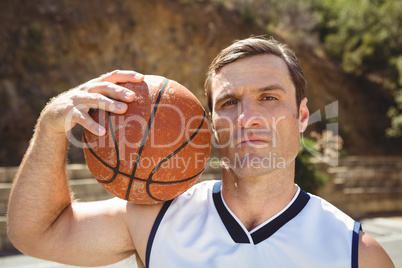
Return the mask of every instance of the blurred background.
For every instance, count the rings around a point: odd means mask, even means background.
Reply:
[[[177,81],[190,89],[206,107],[203,85],[206,69],[217,53],[235,40],[255,35],[267,35],[288,44],[295,52],[301,62],[308,81],[308,103],[311,114],[318,112],[321,118],[310,124],[305,134],[303,144],[328,156],[331,152],[329,144],[334,142],[336,165],[329,165],[320,161],[302,147],[298,161],[297,181],[305,189],[320,195],[357,219],[370,219],[381,216],[398,220],[402,213],[402,7],[399,0],[168,0],[161,1],[151,0],[91,0],[87,1],[69,0],[7,0],[1,2],[0,15],[0,228],[1,251],[13,250],[5,234],[5,218],[9,189],[16,170],[26,150],[39,114],[50,98],[102,74],[117,69],[135,70],[142,73],[161,75]],[[69,153],[70,173],[73,181],[72,186],[81,200],[95,200],[109,197],[86,170],[82,149],[72,146]],[[201,179],[216,178],[219,171],[209,168]],[[329,116],[328,106],[336,102],[336,116]],[[327,127],[336,123],[336,133],[329,132]],[[78,127],[73,131],[79,140],[82,130]]]

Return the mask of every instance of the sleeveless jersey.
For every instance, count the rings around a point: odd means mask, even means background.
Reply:
[[[146,267],[162,267],[166,268],[187,267],[195,268],[216,267],[287,267],[357,267],[357,255],[360,224],[326,201],[321,198],[305,192],[298,187],[298,191],[288,205],[274,216],[249,232],[227,206],[222,198],[220,181],[206,181],[196,185],[175,199],[164,204],[153,225],[147,246],[146,255]]]

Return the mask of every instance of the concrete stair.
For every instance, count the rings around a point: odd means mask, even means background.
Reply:
[[[356,219],[379,215],[402,215],[402,156],[386,156],[364,157],[361,156],[357,157],[348,157],[340,159],[338,167],[321,166],[329,174],[330,178],[329,182],[320,190],[318,194]],[[75,194],[75,198],[81,201],[92,201],[108,199],[114,197],[101,187],[93,177],[85,164],[69,164],[68,169],[72,190]],[[6,229],[6,218],[7,204],[11,187],[17,168],[15,167],[8,167],[6,168],[0,168],[0,252],[11,250],[14,248],[7,238]],[[199,181],[214,179],[220,179],[220,169],[216,165],[208,165]]]
[[[94,201],[107,199],[113,197],[113,196],[101,187],[92,176],[86,165],[80,164],[72,164],[67,166],[70,179],[70,184],[74,193],[75,198],[81,201]],[[7,220],[6,215],[9,195],[13,180],[17,171],[17,167],[1,167],[0,170],[0,251],[7,251],[15,249],[8,239],[6,231],[6,224]]]
[[[388,215],[402,215],[402,157],[398,156],[368,156],[364,157],[361,156],[357,157],[347,157],[340,160],[338,167],[330,167],[326,170],[330,177],[330,181],[319,191],[319,195],[341,209],[348,214],[357,219],[365,217]]]
[[[70,180],[70,183],[75,199],[85,202],[103,200],[114,197],[104,189],[94,178],[85,164],[70,164],[68,167],[68,172]],[[4,251],[13,250],[14,248],[10,241],[8,239],[6,230],[7,220],[6,215],[9,195],[13,180],[17,171],[18,167],[0,167],[0,252]],[[199,181],[207,180],[215,178],[220,175],[220,169],[216,168],[207,167]]]

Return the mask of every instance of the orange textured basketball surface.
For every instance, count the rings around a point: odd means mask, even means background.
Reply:
[[[95,178],[107,191],[120,198],[139,204],[154,204],[173,199],[188,189],[198,180],[205,168],[211,151],[211,133],[208,120],[200,102],[188,89],[176,82],[159,76],[150,76],[146,75],[144,81],[138,84],[126,83],[121,85],[135,92],[135,100],[128,104],[128,109],[125,114],[119,115],[101,110],[91,110],[90,114],[92,118],[106,128],[106,135],[99,137],[84,129],[83,136],[84,154],[88,167]]]

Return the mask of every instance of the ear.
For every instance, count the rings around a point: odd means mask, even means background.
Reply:
[[[211,127],[212,131],[215,136],[216,139],[217,137],[217,135],[215,127],[212,121],[211,123]]]
[[[307,98],[304,98],[301,102],[299,109],[299,130],[300,132],[304,132],[308,125],[309,113],[309,111],[307,105]]]
[[[211,117],[210,123],[211,121],[210,125],[211,123],[211,128],[216,140],[218,141],[218,137],[215,126],[214,125],[214,121],[213,123],[211,112],[210,114],[210,119]]]

